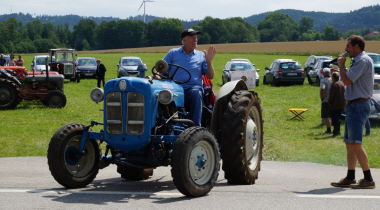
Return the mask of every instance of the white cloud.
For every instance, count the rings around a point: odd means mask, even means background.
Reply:
[[[380,4],[380,0],[337,0],[333,1],[327,0],[310,1],[288,0],[272,0],[268,1],[248,0],[191,0],[186,1],[170,0],[153,0],[156,2],[150,2],[146,4],[147,14],[157,16],[178,18],[187,20],[192,19],[202,19],[206,16],[222,18],[233,17],[244,17],[269,11],[273,11],[279,9],[296,9],[310,11],[339,12],[347,12],[358,9],[365,6]],[[142,1],[142,0],[54,0],[29,0],[19,1],[5,1],[1,3],[0,14],[15,12],[29,13],[39,15],[43,14],[52,15],[56,15],[75,14],[83,16],[110,16],[124,18],[137,15],[142,14],[143,10],[137,11]]]

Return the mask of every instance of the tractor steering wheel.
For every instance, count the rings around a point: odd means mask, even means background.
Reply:
[[[152,73],[154,76],[158,76],[162,79],[167,79],[172,80],[176,83],[178,84],[182,84],[186,83],[191,80],[191,74],[189,70],[181,66],[174,64],[169,64],[167,63],[163,60],[159,60],[156,64],[152,69]],[[187,73],[189,77],[187,80],[183,81],[179,81],[174,79],[174,78],[176,74],[179,69],[181,69]],[[168,74],[169,66],[170,67],[175,67],[175,69],[170,77]]]

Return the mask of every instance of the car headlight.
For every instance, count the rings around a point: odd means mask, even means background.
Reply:
[[[125,91],[127,87],[127,82],[124,80],[120,80],[119,85],[119,87],[121,91]]]
[[[173,100],[173,93],[169,90],[161,90],[158,94],[158,101],[162,104],[166,105],[170,104]]]
[[[91,99],[95,102],[97,103],[103,101],[104,97],[104,93],[103,89],[99,88],[95,88],[91,91],[90,95]]]

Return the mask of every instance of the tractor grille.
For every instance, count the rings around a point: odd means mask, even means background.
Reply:
[[[134,135],[138,135],[143,133],[144,131],[144,97],[142,94],[133,92],[129,92],[127,98],[128,96],[128,101],[127,112],[128,116],[127,121],[127,134]]]
[[[114,134],[121,134],[123,126],[122,121],[122,116],[121,97],[121,93],[119,92],[112,92],[107,95],[106,99],[107,115],[107,128],[109,133]]]
[[[65,63],[64,66],[64,74],[73,74],[73,70],[74,70],[73,64],[69,63]]]

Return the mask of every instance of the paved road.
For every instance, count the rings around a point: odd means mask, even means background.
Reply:
[[[285,162],[276,162],[264,161],[256,185],[228,185],[221,170],[218,182],[208,196],[190,199],[182,196],[173,185],[169,167],[162,167],[155,170],[153,178],[140,182],[126,182],[119,177],[114,166],[101,170],[95,180],[89,187],[75,190],[66,190],[56,183],[50,174],[45,157],[22,157],[20,158],[0,158],[0,209],[132,209],[293,209],[379,209],[380,203],[380,186],[373,190],[360,190],[333,188],[329,185],[330,181],[335,181],[344,176],[346,168],[342,167],[309,163]],[[372,173],[380,185],[380,169],[375,169]],[[357,175],[360,179],[363,175],[358,168]]]

